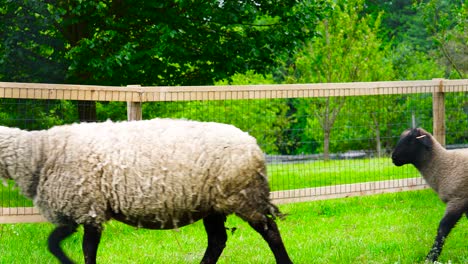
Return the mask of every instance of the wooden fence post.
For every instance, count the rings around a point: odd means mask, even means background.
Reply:
[[[127,119],[128,121],[137,120],[142,120],[142,103],[140,102],[131,101],[127,101]],[[142,87],[139,85],[127,85],[127,87]]]
[[[432,79],[439,82],[437,90],[433,92],[433,132],[434,136],[441,145],[444,146],[446,145],[446,140],[445,135],[446,137],[445,114],[444,87],[443,85],[444,79]]]

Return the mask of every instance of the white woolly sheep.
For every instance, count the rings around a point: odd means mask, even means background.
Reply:
[[[461,151],[448,151],[442,146],[436,140],[432,135],[423,129],[419,128],[405,130],[402,134],[393,152],[392,157],[393,163],[397,166],[401,166],[405,164],[413,164],[419,171],[428,184],[438,195],[443,202],[447,204],[445,214],[440,222],[434,244],[427,256],[427,260],[432,261],[436,261],[441,253],[445,240],[451,230],[465,213],[468,218],[468,153]]]
[[[202,219],[208,236],[208,244],[201,263],[216,263],[225,246],[227,236],[224,224],[227,215],[234,213],[249,223],[266,240],[274,255],[277,263],[291,263],[273,218],[281,215],[278,208],[270,202],[264,155],[253,137],[230,125],[214,123],[164,119],[153,119],[148,121],[87,123],[59,126],[44,131],[26,131],[15,128],[0,127],[0,176],[7,179],[13,179],[26,197],[31,198],[46,219],[56,225],[48,240],[49,251],[62,263],[72,263],[60,246],[60,242],[75,232],[79,225],[84,225],[83,252],[86,264],[95,263],[103,224],[112,218],[133,226],[154,229],[171,229],[187,225]]]

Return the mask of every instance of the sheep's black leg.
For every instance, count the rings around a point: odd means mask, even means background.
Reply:
[[[84,225],[84,234],[82,247],[86,264],[94,264],[96,263],[96,259],[97,251],[101,236],[101,228],[90,225]]]
[[[223,250],[224,250],[227,239],[226,229],[224,224],[226,220],[226,216],[221,214],[214,214],[208,216],[203,219],[203,221],[208,238],[208,245],[201,263],[206,264],[212,263],[216,263]]]
[[[437,235],[434,243],[431,249],[426,258],[428,260],[432,262],[436,261],[441,253],[445,240],[449,234],[452,229],[456,224],[461,217],[464,211],[456,210],[447,210],[439,225]]]
[[[63,251],[60,246],[60,242],[72,234],[76,231],[76,225],[66,225],[64,226],[57,226],[48,237],[48,248],[51,253],[63,264],[72,264],[73,262],[67,257]]]
[[[273,219],[267,218],[267,223],[259,222],[248,222],[257,232],[261,234],[261,235],[268,244],[274,255],[277,263],[286,264],[292,263],[288,255],[282,240],[277,226]]]

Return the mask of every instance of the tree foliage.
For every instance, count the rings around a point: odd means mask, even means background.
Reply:
[[[0,31],[1,42],[0,47],[0,78],[5,81],[40,82],[116,85],[138,84],[145,85],[208,85],[237,73],[243,73],[249,70],[265,73],[277,62],[276,57],[295,50],[307,38],[313,35],[316,22],[324,7],[313,1],[288,1],[274,2],[266,0],[246,1],[194,1],[190,0],[152,1],[119,0],[113,1],[66,1],[58,0],[40,1],[22,0],[18,1],[0,0],[0,24],[5,25]],[[80,120],[91,121],[97,119],[95,102],[87,102],[77,106]]]
[[[466,38],[467,33],[466,28],[468,16],[468,10],[464,1],[437,0],[406,0],[386,1],[366,0],[367,12],[376,16],[378,12],[383,11],[382,28],[381,35],[384,41],[391,44],[397,59],[394,64],[398,71],[396,77],[400,79],[413,79],[417,77],[422,78],[465,78],[468,53]],[[432,71],[437,72],[425,77],[419,74],[423,71],[428,72]],[[443,73],[439,74],[442,67]],[[409,71],[413,73],[404,74]]]
[[[204,1],[188,0],[154,1],[116,0],[112,1],[50,0],[0,0],[0,81],[94,84],[123,86],[132,84],[169,86],[184,85],[345,82],[450,78],[466,78],[467,54],[466,30],[468,11],[464,1],[432,0],[378,0],[272,1]],[[392,144],[391,138],[402,129],[391,125],[404,123],[405,127],[415,124],[431,129],[431,97],[426,94],[420,96],[404,95],[267,100],[238,100],[143,103],[144,118],[161,117],[176,117],[232,123],[255,136],[266,152],[286,154],[343,152],[354,149],[374,149],[378,156]],[[82,120],[126,119],[125,102],[85,102],[45,101],[35,105],[33,101],[1,99],[0,113],[3,124],[33,129]],[[462,121],[449,125],[448,142],[466,142],[466,122],[468,113],[465,92],[446,96],[447,116]],[[23,104],[28,109],[18,113],[13,109]]]
[[[27,82],[40,82],[63,83],[67,68],[64,58],[64,43],[56,34],[51,26],[53,22],[51,17],[45,16],[48,12],[45,5],[38,2],[41,1],[13,1],[1,0],[0,3],[0,41],[0,80],[4,81]]]
[[[467,26],[468,22],[468,6],[463,2],[442,0],[431,0],[426,2],[421,2],[418,7],[421,11],[424,22],[425,20],[426,29],[429,33],[436,49],[436,54],[438,54],[442,64],[446,66],[446,76],[454,78],[465,78],[468,71],[468,45],[467,36],[468,30]]]
[[[206,85],[248,70],[264,72],[275,63],[275,56],[295,50],[304,39],[313,35],[315,23],[320,15],[322,7],[313,1],[283,1],[279,2],[265,1],[137,1],[131,0],[109,1],[63,1],[59,0],[41,1],[17,1],[1,0],[2,25],[6,25],[1,32],[2,42],[2,80],[44,81],[53,70],[48,68],[34,80],[22,74],[34,72],[42,61],[47,60],[60,71],[53,81],[70,83],[116,85],[138,84],[147,85]],[[19,60],[31,65],[31,69],[26,69],[17,64]],[[11,74],[7,74],[9,63],[17,68]]]
[[[388,50],[378,38],[380,20],[379,16],[375,19],[367,15],[363,15],[363,1],[359,0],[352,1],[345,1],[331,2],[332,10],[319,24],[317,28],[320,37],[313,37],[308,44],[298,55],[285,80],[290,82],[313,83],[328,82],[344,82],[392,80],[392,66],[386,58]],[[299,103],[299,107],[304,107],[313,114],[307,121],[307,126],[321,127],[321,133],[313,133],[314,140],[318,141],[319,137],[323,137],[323,146],[324,158],[327,159],[330,151],[330,140],[334,124],[338,120],[340,112],[346,103],[346,97],[330,97],[310,100]]]

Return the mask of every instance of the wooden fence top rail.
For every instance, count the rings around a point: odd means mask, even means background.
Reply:
[[[258,99],[326,97],[404,94],[442,92],[468,92],[468,79],[454,80],[434,79],[432,80],[410,81],[375,82],[331,83],[301,84],[242,85],[212,86],[146,86],[132,85],[119,87],[119,86],[74,85],[64,84],[24,83],[0,82],[0,98],[42,99],[108,101],[146,102],[153,101],[176,101]]]

